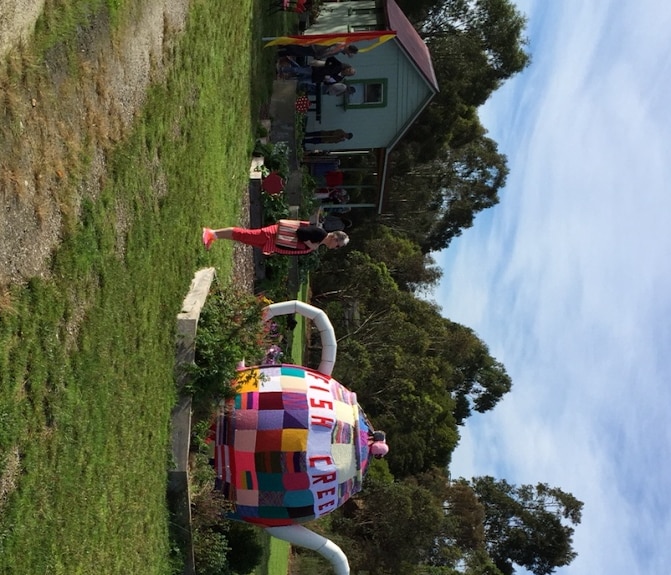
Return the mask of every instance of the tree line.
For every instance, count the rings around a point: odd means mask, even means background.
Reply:
[[[440,91],[391,154],[390,179],[387,195],[391,200],[384,211],[394,216],[395,225],[420,245],[424,253],[443,249],[465,229],[472,226],[475,216],[481,211],[497,204],[508,174],[507,159],[498,149],[497,143],[489,137],[478,116],[478,108],[509,78],[522,71],[530,62],[525,34],[526,19],[509,0],[400,0],[399,5],[411,19],[430,50]]]
[[[372,462],[362,493],[333,514],[330,525],[334,538],[347,549],[354,572],[365,571],[373,575],[511,575],[517,566],[544,575],[574,560],[572,535],[581,518],[582,503],[571,494],[543,483],[517,486],[493,477],[450,479],[449,464],[459,438],[459,429],[473,412],[485,413],[494,408],[513,387],[504,365],[492,356],[485,342],[471,329],[442,316],[440,306],[426,298],[442,276],[431,253],[443,249],[473,223],[478,212],[496,205],[508,173],[507,160],[480,122],[477,110],[505,80],[522,71],[530,62],[524,35],[526,19],[509,0],[396,0],[429,46],[441,91],[392,153],[387,201],[382,217],[362,211],[352,215],[351,249],[325,254],[319,269],[311,275],[312,301],[327,311],[338,337],[338,359],[333,376],[354,390],[376,428],[385,429],[392,450],[385,460]]]

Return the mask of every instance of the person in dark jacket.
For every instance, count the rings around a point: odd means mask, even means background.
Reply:
[[[344,55],[348,57],[352,57],[358,53],[358,47],[352,44],[337,43],[329,46],[316,44],[310,45],[289,45],[281,46],[278,50],[278,57],[310,57],[319,60],[324,60],[331,56]]]
[[[353,133],[345,131],[341,129],[336,129],[332,130],[322,130],[305,132],[303,142],[305,144],[337,144],[353,138]]]
[[[355,86],[348,86],[347,84],[340,82],[335,83],[322,83],[320,91],[322,95],[338,96],[342,96],[346,94],[351,95],[356,92]],[[310,82],[301,82],[298,87],[301,90],[310,95],[316,95],[319,89],[317,84]]]
[[[355,75],[356,71],[351,65],[342,62],[334,57],[330,57],[323,61],[314,61],[308,66],[297,66],[292,63],[281,68],[281,73],[286,76],[296,78],[302,81],[308,81],[316,84],[323,83],[331,84],[341,82],[347,77]]]

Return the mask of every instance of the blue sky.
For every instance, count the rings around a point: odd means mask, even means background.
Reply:
[[[533,62],[525,72],[508,81],[480,111],[481,120],[508,159],[511,172],[499,205],[478,216],[473,226],[436,257],[445,274],[435,296],[445,316],[473,328],[512,375],[513,389],[493,411],[467,420],[452,466],[453,476],[493,475],[516,484],[545,482],[571,492],[585,503],[582,524],[575,529],[574,544],[579,558],[557,572],[562,575],[665,573],[671,563],[671,417],[671,168],[671,3],[654,0],[528,0],[515,3],[529,19],[528,33]]]

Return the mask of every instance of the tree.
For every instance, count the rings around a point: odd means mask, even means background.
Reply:
[[[410,150],[417,162],[426,162],[435,159],[445,145],[455,149],[485,135],[485,131],[478,118],[477,110],[505,80],[520,72],[529,64],[530,58],[525,49],[527,42],[524,36],[526,19],[509,0],[442,0],[428,5],[423,1],[419,10],[409,12],[418,15],[414,24],[429,46],[440,91],[425,110],[402,141],[399,152],[406,156]]]
[[[358,250],[352,250],[343,258],[334,253],[332,257],[324,258],[321,266],[313,275],[313,299],[318,302],[331,300],[348,301],[394,301],[398,286],[391,276],[385,264]]]
[[[490,476],[472,478],[470,483],[460,480],[463,485],[469,485],[484,508],[485,515],[484,526],[487,551],[499,570],[505,575],[514,573],[514,565],[522,566],[537,575],[548,575],[558,567],[570,564],[577,555],[572,546],[573,526],[580,523],[583,503],[571,494],[545,484],[514,486],[503,480],[497,480]]]
[[[443,342],[442,352],[449,361],[452,367],[449,373],[449,384],[457,405],[455,412],[455,421],[461,425],[473,410],[483,413],[492,409],[512,387],[512,382],[503,365],[491,355],[487,346],[470,328],[444,318],[446,333]]]
[[[469,551],[483,549],[485,545],[485,534],[484,530],[485,510],[472,489],[467,484],[460,482],[449,483],[445,500],[447,512],[452,521],[451,536],[454,544],[461,549]]]
[[[420,245],[422,253],[442,250],[465,229],[472,226],[477,213],[499,203],[498,192],[504,187],[508,173],[507,157],[499,152],[496,142],[483,135],[458,148],[443,147],[438,158],[430,162],[416,165],[400,174],[398,169],[393,169],[388,210],[391,215],[385,224]]]
[[[438,5],[442,4],[443,0],[397,0],[398,5],[400,6],[403,12],[408,18],[413,23],[423,22],[431,11]]]
[[[446,469],[434,468],[406,479],[407,483],[414,483],[430,491],[437,501],[441,502],[444,517],[441,523],[441,528],[424,560],[424,565],[440,569],[423,569],[421,573],[452,573],[451,569],[466,564],[477,570],[475,567],[491,561],[486,552],[484,542],[484,508],[468,485],[450,482]]]
[[[333,376],[352,388],[376,426],[386,430],[395,447],[388,458],[391,470],[399,479],[435,467],[445,467],[458,440],[457,426],[474,410],[484,412],[493,408],[512,385],[503,365],[491,356],[487,347],[472,331],[443,317],[438,306],[417,297],[411,292],[399,290],[389,274],[386,264],[377,262],[369,255],[354,251],[342,258],[325,262],[325,266],[313,275],[314,301],[326,309],[338,337],[338,360]]]
[[[248,524],[231,522],[227,537],[229,545],[229,549],[227,553],[228,564],[232,572],[238,574],[247,574],[252,572],[261,562],[263,555],[263,547],[258,539],[258,529]]]
[[[400,289],[413,292],[427,289],[435,286],[442,275],[442,271],[436,264],[434,259],[430,255],[422,253],[419,245],[406,238],[393,233],[388,226],[379,226],[377,236],[366,241],[364,245],[365,251],[374,255],[377,260],[383,262]]]
[[[423,562],[441,529],[444,518],[441,503],[427,490],[415,484],[407,482],[383,482],[367,478],[363,490],[356,500],[357,504],[349,507],[348,517],[338,514],[332,524],[339,533],[346,535],[365,547],[365,565],[353,565],[353,572],[363,569],[371,573],[386,573],[402,575],[413,572],[412,566]]]
[[[436,219],[426,238],[422,243],[422,252],[437,251],[446,248],[454,237],[460,236],[463,230],[472,226],[477,213],[499,203],[498,191],[504,187],[508,173],[507,158],[498,152],[497,143],[484,136],[460,148],[447,150],[442,165],[442,178],[434,199]]]
[[[450,37],[463,38],[471,48],[469,52],[479,51],[484,57],[486,66],[479,72],[490,77],[494,83],[498,83],[523,70],[531,60],[524,48],[528,42],[523,35],[527,20],[509,0],[446,0],[432,8],[421,26],[421,32],[427,39]],[[492,85],[495,90],[499,85]]]

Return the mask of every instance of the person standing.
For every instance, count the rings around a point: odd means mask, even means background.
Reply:
[[[308,81],[316,84],[323,83],[333,83],[342,82],[345,77],[356,75],[356,70],[350,65],[342,62],[334,57],[329,57],[325,61],[317,60],[312,61],[309,66],[297,66],[294,62],[289,62],[289,65],[282,67],[279,71],[283,76],[296,78],[300,81]]]
[[[321,84],[321,92],[323,95],[340,96],[347,94],[351,95],[356,92],[356,88],[341,82],[335,83],[325,83]],[[299,85],[299,89],[304,91],[308,94],[313,95],[317,94],[317,84],[310,82],[301,82]]]
[[[278,50],[278,56],[309,57],[319,60],[323,60],[329,57],[342,54],[348,57],[352,57],[358,53],[358,47],[352,44],[338,43],[328,46],[316,44],[308,45],[289,45],[281,46]]]
[[[306,132],[303,141],[304,144],[333,144],[340,143],[353,138],[353,133],[345,131],[341,129],[334,130],[328,130],[312,131]]]
[[[330,249],[336,249],[348,245],[349,237],[342,231],[327,232],[322,228],[305,221],[291,220],[280,220],[278,223],[260,228],[252,229],[233,227],[215,229],[203,228],[202,241],[208,251],[217,239],[225,239],[235,241],[261,249],[265,255],[275,254],[288,255],[303,255],[313,252],[323,245]]]

